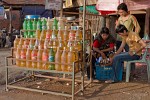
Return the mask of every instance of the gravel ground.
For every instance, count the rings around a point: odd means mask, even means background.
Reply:
[[[85,89],[84,96],[82,96],[79,94],[75,96],[75,99],[78,100],[149,100],[150,92],[150,86],[147,82],[147,77],[146,66],[138,64],[136,68],[137,73],[137,77],[131,78],[131,79],[130,83],[125,83],[123,79],[123,82],[111,84],[105,84],[104,82],[92,83],[93,84]],[[5,85],[0,85],[0,100],[70,100],[72,99],[61,96],[57,96],[49,94],[45,94],[43,95],[40,93],[25,91],[12,89],[8,92],[5,92]],[[4,57],[11,55],[10,54],[10,49],[0,49],[0,75],[1,81],[0,79],[0,84],[4,84],[5,82],[5,74],[4,61]],[[24,75],[24,72],[20,71],[12,70],[10,76],[13,78],[9,80],[13,80],[17,78],[15,77],[20,77]],[[33,88],[37,87],[39,85],[31,85],[31,82],[30,82],[29,86],[33,86]],[[52,80],[51,82],[53,83],[53,87],[54,87],[59,84],[61,83],[54,84]],[[35,83],[41,84],[41,79],[40,81],[34,82],[32,84]],[[50,85],[47,87],[51,87],[52,85]],[[60,84],[65,86],[65,84],[61,84],[63,83]],[[58,88],[54,88],[56,90],[57,89],[58,91]],[[47,84],[51,84],[49,83],[44,83]],[[26,83],[27,85],[27,82],[23,82]],[[67,87],[65,89],[69,88]],[[69,90],[70,88],[68,89]]]

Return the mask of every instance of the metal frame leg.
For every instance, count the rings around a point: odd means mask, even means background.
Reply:
[[[131,63],[127,62],[126,67],[126,82],[129,82],[130,75],[131,65],[130,67]]]
[[[5,58],[5,62],[6,72],[6,89],[4,90],[9,91],[8,86],[7,88],[8,82],[8,69],[7,65],[8,67],[8,62],[7,58]]]

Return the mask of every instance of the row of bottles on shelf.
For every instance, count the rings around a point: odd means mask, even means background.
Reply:
[[[38,47],[38,49],[42,49],[53,48],[55,52],[57,51],[57,47],[59,47],[62,51],[64,47],[65,47],[68,51],[70,47],[74,47],[75,50],[78,51],[82,50],[82,44],[81,42],[77,40],[73,41],[67,41],[55,40],[51,40],[47,39],[47,38],[43,40],[35,39],[31,39],[21,38],[23,37],[19,38],[16,36],[16,38],[14,42],[14,48],[22,48],[29,49],[27,48],[32,49],[33,49],[34,46]]]
[[[59,27],[61,29],[59,30],[64,30],[65,28],[65,23],[61,17],[60,17],[58,21],[56,18],[52,19],[51,20],[48,16],[48,19],[44,18],[34,19],[26,19],[25,17],[23,24],[23,30],[31,30],[29,31],[25,31],[24,33],[24,37],[26,37],[30,38],[34,37],[35,33],[36,32],[32,32],[38,30],[40,31],[45,30],[54,30],[52,29],[58,30]]]
[[[67,64],[71,64],[77,60],[78,60],[78,56],[77,52],[74,52],[72,47],[71,46],[69,51],[66,51],[65,47],[64,49],[65,50],[61,51],[58,46],[58,48],[56,54],[53,49],[54,48],[50,48],[50,50],[46,49],[42,50],[41,49],[37,49],[36,45],[33,50],[31,49],[23,49],[17,48],[16,53],[16,65],[21,67],[34,68],[48,70],[54,70],[67,72],[71,72],[73,67],[72,65],[64,65]],[[78,71],[78,67],[76,64],[75,69],[76,73]],[[53,62],[52,64],[47,62]],[[55,65],[54,63],[55,61]]]
[[[78,30],[80,29],[76,30],[73,30],[73,27],[71,27],[71,30],[67,30],[67,27],[65,27],[65,30],[60,30],[60,26],[58,31],[54,29],[55,30],[45,30],[39,31],[41,30],[36,30],[35,37],[38,39],[43,39],[47,38],[45,39],[59,40],[65,41],[69,40],[73,41],[74,40],[82,40],[82,31]]]

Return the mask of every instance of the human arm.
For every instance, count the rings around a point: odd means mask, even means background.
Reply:
[[[102,51],[97,48],[93,47],[93,50],[99,53],[102,57],[102,58],[106,58],[106,56]]]
[[[114,49],[114,43],[110,43],[109,46],[109,48],[101,50],[102,52],[106,52],[111,51]]]
[[[132,21],[135,28],[135,32],[138,34],[139,34],[141,29],[139,24],[135,16],[132,15]]]

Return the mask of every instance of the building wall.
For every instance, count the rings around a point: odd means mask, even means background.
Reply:
[[[20,11],[12,11],[12,26],[16,29],[20,29],[21,28],[20,21]],[[7,18],[7,19],[0,20],[0,29],[4,28],[3,27],[7,28],[8,31],[9,29],[9,22],[10,24],[9,19],[9,12],[6,12]]]

